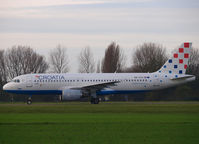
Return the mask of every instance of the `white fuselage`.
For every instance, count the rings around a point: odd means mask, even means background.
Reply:
[[[106,87],[96,92],[98,95],[109,94],[114,94],[131,93],[144,91],[148,91],[170,87],[190,81],[195,80],[195,77],[191,77],[187,79],[173,80],[171,79],[175,76],[171,74],[147,73],[92,73],[94,74],[88,73],[90,74],[28,74],[19,76],[15,78],[10,82],[6,84],[3,88],[5,91],[13,93],[34,95],[35,94],[62,94],[62,91],[66,89],[81,88],[86,86],[90,86],[95,85],[111,82],[118,82],[113,85]],[[178,77],[183,77],[188,75],[178,75]]]

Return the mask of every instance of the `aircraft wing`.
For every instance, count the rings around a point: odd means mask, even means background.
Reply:
[[[120,81],[116,81],[112,82],[109,82],[96,84],[84,86],[82,87],[75,87],[70,89],[74,89],[89,90],[93,89],[96,90],[100,90],[106,88],[108,88],[110,86],[115,86],[117,82],[118,84],[119,82]]]

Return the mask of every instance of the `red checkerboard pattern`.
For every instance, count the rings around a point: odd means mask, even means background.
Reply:
[[[179,48],[179,53],[183,53],[184,51],[184,49],[183,48]]]
[[[192,44],[187,42],[186,42],[182,44],[175,50],[175,52],[173,54],[172,58],[170,58],[167,62],[161,69],[159,72],[162,73],[167,73],[174,74],[172,73],[179,74],[185,74],[186,70],[188,67],[188,58],[190,58],[190,52]]]
[[[178,58],[178,54],[176,52],[174,55],[174,58]]]
[[[184,43],[184,48],[189,48],[189,43]]]
[[[184,56],[184,58],[189,58],[189,54],[187,53],[185,53]]]
[[[183,59],[179,59],[179,63],[182,64],[183,63]]]

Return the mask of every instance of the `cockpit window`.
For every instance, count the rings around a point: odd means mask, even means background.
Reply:
[[[20,83],[20,80],[18,79],[13,79],[15,80],[11,80],[16,83]]]

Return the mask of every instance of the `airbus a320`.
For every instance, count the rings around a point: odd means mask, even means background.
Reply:
[[[31,96],[36,95],[49,95],[55,94],[60,96],[62,100],[75,100],[85,96],[90,97],[91,104],[99,104],[99,95],[120,94],[129,94],[137,92],[145,92],[155,90],[162,89],[174,86],[195,80],[195,76],[185,74],[186,70],[188,66],[188,61],[190,54],[192,43],[186,42],[179,47],[162,67],[158,71],[151,73],[102,73],[68,74],[69,73],[61,74],[27,74],[18,76],[3,86],[3,90],[9,93],[21,94],[25,94],[29,96],[27,103],[31,105],[32,101]]]

